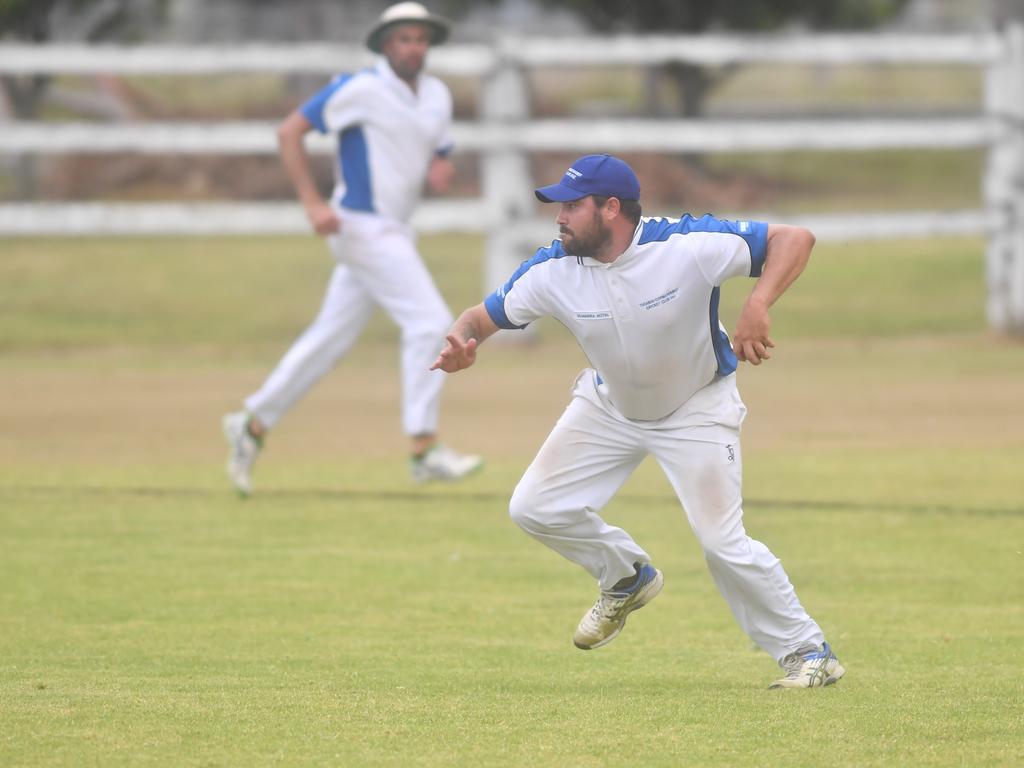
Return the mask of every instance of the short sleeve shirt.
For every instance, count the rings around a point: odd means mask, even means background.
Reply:
[[[608,388],[610,399],[625,417],[640,420],[658,420],[672,413],[716,377],[732,374],[738,365],[727,334],[718,317],[720,286],[731,277],[760,275],[767,251],[767,223],[720,220],[710,216],[695,218],[685,214],[681,219],[643,217],[627,250],[611,263],[567,255],[557,240],[521,265],[509,280],[484,300],[491,319],[501,328],[520,328],[543,316],[553,316],[572,332]]]
[[[349,75],[340,75],[303,105],[299,110],[319,132],[336,134],[338,143],[335,166],[336,185],[331,202],[343,208],[371,213],[403,222],[408,220],[420,198],[429,164],[434,155],[451,151],[452,100],[447,86],[437,78],[420,73],[415,92],[392,71],[385,58],[381,57],[375,67]]]

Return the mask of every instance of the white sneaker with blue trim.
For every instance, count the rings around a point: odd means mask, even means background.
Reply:
[[[637,566],[637,573],[633,584],[622,590],[603,590],[594,606],[583,616],[574,634],[573,641],[576,647],[585,650],[598,648],[611,642],[623,628],[628,614],[643,607],[659,594],[663,585],[663,574],[649,563]]]
[[[830,645],[826,642],[820,647],[815,647],[787,655],[779,663],[786,673],[784,677],[772,683],[769,689],[792,688],[807,688],[827,686],[836,683],[845,673],[845,669],[839,662]]]

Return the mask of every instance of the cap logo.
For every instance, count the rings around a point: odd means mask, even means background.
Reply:
[[[586,155],[574,161],[565,172],[558,183],[536,189],[535,196],[542,202],[566,202],[581,199],[588,196],[615,197],[621,200],[638,200],[640,191],[639,182],[633,170],[621,159],[608,155]]]

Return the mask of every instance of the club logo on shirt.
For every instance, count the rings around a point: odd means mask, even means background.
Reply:
[[[746,221],[739,221],[738,224],[739,231],[742,233],[747,233],[750,229],[750,222]]]
[[[575,319],[583,321],[600,320],[611,319],[611,311],[577,311],[575,314]]]
[[[678,296],[678,288],[675,288],[657,297],[641,302],[639,307],[649,310],[663,305],[677,298]]]

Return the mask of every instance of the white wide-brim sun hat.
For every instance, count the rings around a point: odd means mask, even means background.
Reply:
[[[370,50],[380,54],[382,50],[382,43],[388,31],[394,26],[404,23],[419,23],[428,27],[431,34],[431,45],[439,45],[447,39],[449,32],[449,22],[444,18],[431,14],[424,6],[417,2],[400,2],[385,9],[376,25],[369,32],[366,40],[366,44]]]

